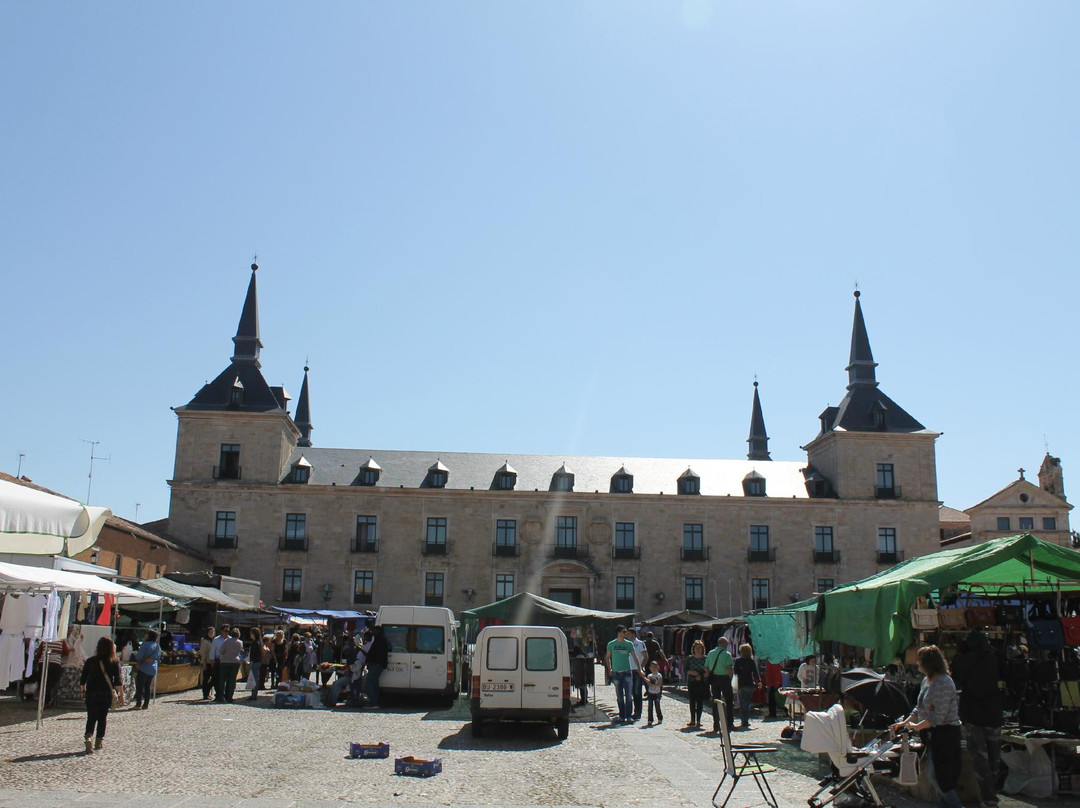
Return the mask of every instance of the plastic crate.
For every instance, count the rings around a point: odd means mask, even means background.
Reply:
[[[389,758],[390,747],[388,743],[365,744],[363,743],[351,742],[349,745],[349,751],[350,757],[356,759]]]
[[[395,774],[399,775],[421,777],[428,777],[442,772],[442,761],[440,757],[428,760],[407,756],[395,759]]]

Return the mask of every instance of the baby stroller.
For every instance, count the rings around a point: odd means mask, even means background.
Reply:
[[[808,712],[805,717],[801,748],[806,752],[827,754],[834,772],[819,783],[819,788],[808,800],[809,808],[820,808],[836,801],[841,795],[848,794],[875,808],[883,808],[884,804],[871,781],[871,775],[877,773],[895,778],[903,785],[914,784],[917,780],[916,756],[922,745],[911,740],[906,733],[895,737],[887,731],[875,737],[861,749],[853,747],[846,723],[843,706],[836,704],[826,712]]]

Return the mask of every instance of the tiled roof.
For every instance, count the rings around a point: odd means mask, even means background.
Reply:
[[[515,491],[550,491],[554,474],[562,467],[573,470],[575,492],[610,492],[612,476],[622,467],[634,469],[634,494],[677,494],[678,480],[690,465],[700,478],[700,494],[708,496],[744,496],[743,479],[755,470],[765,478],[769,497],[808,499],[803,473],[805,462],[685,458],[649,458],[548,455],[516,455],[475,453],[313,448],[295,449],[286,466],[290,469],[301,455],[313,466],[308,485],[357,485],[361,466],[372,457],[382,470],[376,488],[422,488],[433,463],[440,462],[449,472],[446,490],[496,490],[496,473],[508,462],[517,473]]]
[[[943,505],[939,506],[939,522],[948,523],[959,523],[970,524],[970,516],[962,511]]]

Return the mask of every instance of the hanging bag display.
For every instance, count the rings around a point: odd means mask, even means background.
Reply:
[[[970,601],[977,596],[983,600],[988,599],[988,595],[983,587],[971,587],[967,594],[968,602],[965,615],[967,626],[971,628],[981,628],[996,625],[997,620],[995,607],[991,605],[972,605]],[[978,596],[976,590],[979,590]]]
[[[1053,615],[1051,606],[1047,601],[1033,607],[1028,616],[1030,624],[1027,630],[1028,647],[1032,650],[1055,651],[1061,650],[1065,645],[1062,622],[1060,618]]]
[[[1073,616],[1069,617],[1061,617],[1064,644],[1068,646],[1080,646],[1080,616]]]
[[[964,629],[968,626],[967,617],[967,608],[963,606],[955,606],[948,608],[943,608],[938,611],[938,624],[941,629],[948,630],[955,630]]]
[[[996,625],[1005,626],[1020,626],[1025,624],[1026,620],[1024,611],[1024,607],[1022,603],[1000,603],[995,608]],[[1019,592],[1015,586],[1011,586],[1015,597],[1019,598]],[[1004,586],[998,593],[999,597],[1005,597]]]
[[[938,629],[939,625],[938,609],[934,608],[931,602],[925,597],[919,597],[912,608],[911,612],[912,628],[923,631]]]

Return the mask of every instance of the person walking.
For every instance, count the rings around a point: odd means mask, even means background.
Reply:
[[[212,672],[215,689],[215,702],[221,703],[225,701],[223,691],[221,687],[220,652],[222,646],[230,634],[230,628],[229,624],[223,624],[218,630],[218,635],[212,640],[210,654],[213,668]]]
[[[663,677],[660,672],[658,660],[654,660],[649,663],[649,672],[646,676],[646,696],[648,703],[647,713],[648,717],[647,725],[652,726],[654,722],[654,707],[656,716],[656,723],[660,725],[663,721],[661,702],[663,690]]]
[[[211,691],[215,686],[214,663],[210,653],[217,632],[212,626],[208,626],[204,637],[200,640],[199,657],[202,668],[202,700],[209,700]]]
[[[949,673],[945,658],[938,646],[930,645],[918,649],[918,668],[924,676],[918,695],[916,707],[906,719],[890,726],[893,732],[903,729],[914,732],[930,730],[928,774],[939,792],[938,808],[964,808],[956,790],[961,769],[961,723],[958,711],[958,698],[955,684]]]
[[[692,643],[690,656],[686,660],[686,675],[690,715],[690,719],[687,725],[688,729],[701,729],[701,719],[705,701],[709,694],[709,684],[705,661],[705,646],[701,640],[696,640]]]
[[[635,673],[631,683],[633,703],[632,719],[636,721],[641,719],[646,679],[646,650],[645,643],[638,638],[636,629],[631,625],[627,630],[627,640],[633,644],[634,650],[632,661]]]
[[[718,710],[715,704],[715,700],[722,699],[726,707],[728,730],[732,729],[734,725],[734,695],[732,689],[732,674],[734,661],[728,649],[730,643],[726,637],[720,637],[716,646],[709,653],[706,658],[706,669],[709,675],[709,682],[713,703],[713,734],[719,734],[721,730]]]
[[[243,652],[243,644],[240,638],[240,628],[233,628],[221,645],[218,661],[219,673],[219,693],[221,697],[217,700],[228,703],[232,703]]]
[[[959,691],[959,715],[962,725],[962,732],[980,788],[981,801],[984,806],[998,806],[997,785],[1001,759],[1001,729],[1003,722],[1003,703],[998,682],[1002,679],[1000,659],[993,651],[985,634],[973,630],[965,640],[965,650],[956,657],[952,666],[952,678]]]
[[[111,706],[114,690],[120,707],[124,705],[124,696],[119,663],[113,642],[107,635],[98,639],[95,654],[84,662],[80,676],[80,691],[86,704],[87,718],[85,729],[85,753],[90,754],[103,748],[103,741],[106,731],[107,717]]]
[[[364,681],[364,688],[367,699],[367,706],[377,710],[380,706],[380,693],[379,680],[388,663],[389,649],[381,625],[376,625],[372,630],[372,637],[366,656],[365,662],[367,671]]]
[[[136,673],[135,708],[144,710],[148,709],[152,690],[152,684],[158,672],[158,664],[162,656],[162,652],[158,641],[158,633],[153,630],[148,630],[143,641],[132,659]]]
[[[619,713],[617,723],[631,723],[633,708],[632,679],[634,675],[633,659],[635,652],[634,646],[627,638],[627,629],[619,625],[616,629],[616,638],[608,642],[606,654],[606,670],[615,688],[617,705]]]
[[[249,652],[250,674],[253,684],[248,700],[256,700],[260,686],[264,654],[262,630],[257,626],[250,629],[250,648]]]
[[[752,647],[744,642],[739,648],[739,658],[733,663],[733,671],[737,680],[741,724],[740,729],[750,729],[750,717],[753,695],[760,681],[756,660],[753,658]]]
[[[276,688],[280,679],[288,679],[286,663],[288,644],[283,629],[276,629],[270,644],[270,665],[271,687]]]

